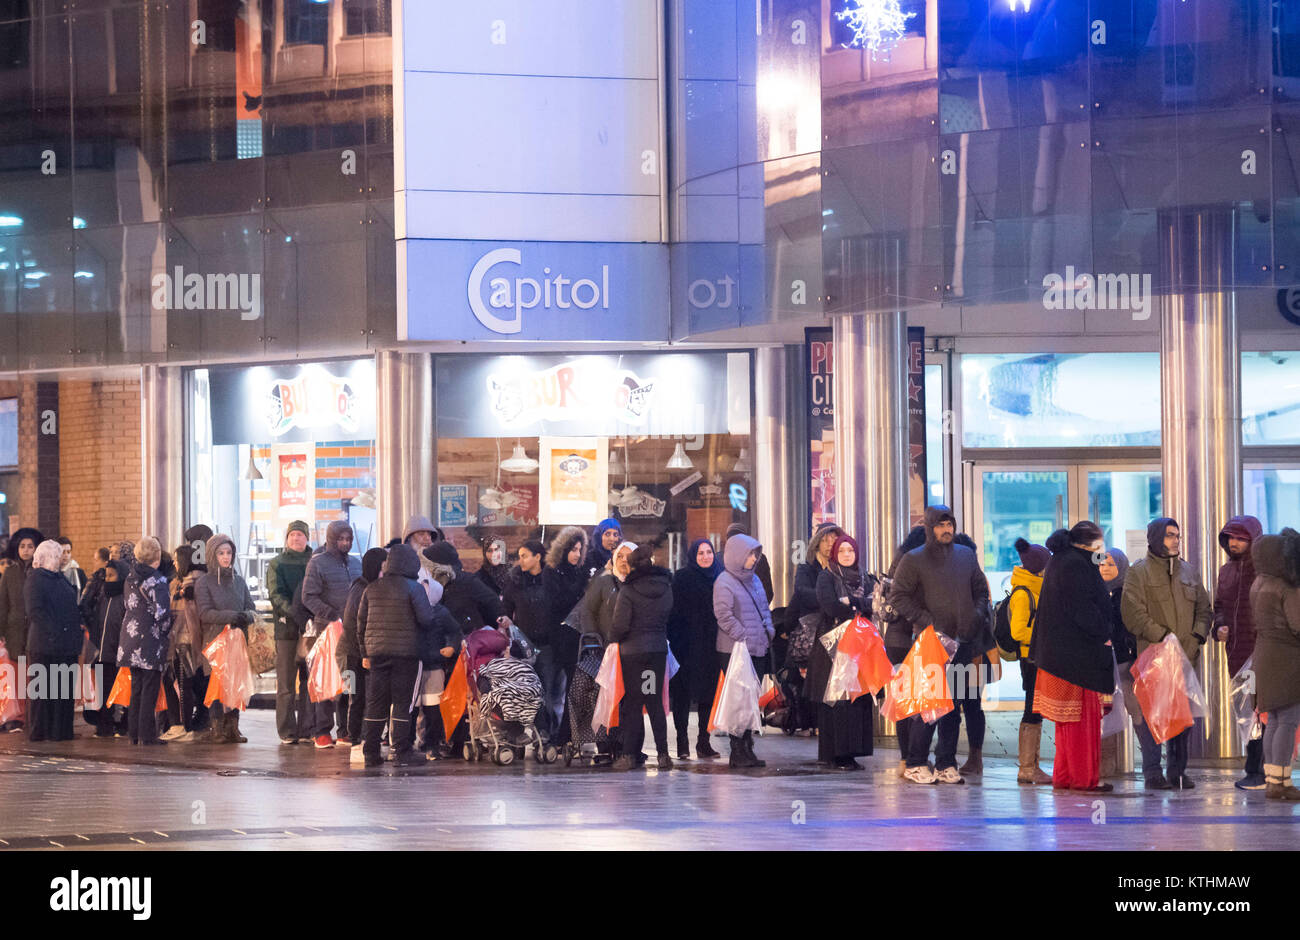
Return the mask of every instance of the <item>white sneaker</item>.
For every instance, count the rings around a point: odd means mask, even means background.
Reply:
[[[925,765],[908,768],[903,774],[903,778],[911,783],[922,784],[934,784],[935,778],[929,767]]]
[[[942,784],[964,784],[965,782],[955,767],[947,767],[935,776],[935,782]]]
[[[183,725],[169,726],[168,730],[158,737],[161,740],[170,741],[178,738],[186,733]]]

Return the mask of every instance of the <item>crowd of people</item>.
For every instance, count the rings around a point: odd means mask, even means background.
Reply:
[[[747,653],[758,677],[779,674],[809,708],[822,768],[853,771],[873,752],[873,695],[825,702],[834,660],[823,637],[859,614],[881,626],[887,659],[899,667],[927,626],[946,639],[950,667],[978,679],[949,683],[954,707],[932,722],[918,715],[898,721],[899,775],[914,784],[960,784],[983,773],[983,689],[999,675],[995,609],[976,546],[945,506],[932,506],[899,547],[888,573],[866,574],[858,541],[832,522],[815,529],[795,576],[790,606],[774,611],[770,567],[759,542],[733,525],[721,546],[697,538],[675,572],[656,563],[660,545],[626,542],[617,519],[606,519],[592,531],[566,526],[549,543],[525,540],[511,565],[503,539],[487,537],[466,572],[460,551],[424,516],[410,518],[400,537],[355,557],[349,524],[330,522],[322,545],[312,550],[308,524],[292,522],[264,580],[274,635],[276,729],[282,744],[359,748],[365,766],[379,764],[385,739],[392,759],[405,763],[458,755],[467,737],[464,721],[448,735],[438,704],[461,657],[471,646],[507,660],[526,656],[538,731],[555,748],[585,740],[586,705],[595,699],[595,664],[579,642],[618,643],[624,697],[602,752],[616,770],[644,765],[645,710],[661,768],[672,768],[667,724],[672,715],[678,760],[691,759],[690,713],[696,711],[695,760],[717,759],[708,731],[710,711],[735,649]],[[1019,733],[1019,784],[1105,793],[1101,723],[1116,694],[1122,697],[1138,737],[1146,789],[1187,789],[1188,728],[1159,745],[1144,718],[1130,669],[1147,648],[1173,636],[1193,666],[1210,639],[1224,642],[1232,675],[1254,658],[1256,708],[1266,723],[1263,735],[1250,740],[1240,787],[1286,801],[1300,799],[1290,779],[1300,708],[1300,532],[1264,535],[1258,519],[1240,515],[1224,525],[1219,542],[1226,555],[1212,600],[1182,551],[1180,526],[1168,517],[1150,522],[1146,557],[1132,562],[1089,520],[1056,532],[1041,545],[1018,538],[1009,594],[1003,604],[1026,698]],[[131,670],[131,705],[84,710],[97,735],[153,747],[175,739],[242,744],[239,711],[205,699],[211,671],[202,651],[227,627],[246,632],[260,617],[229,537],[200,524],[169,555],[152,536],[99,549],[89,575],[76,565],[68,539],[47,540],[31,528],[10,535],[0,585],[0,625],[10,659],[50,665],[84,662],[102,665],[105,689],[122,666]],[[335,661],[347,682],[341,695],[314,703],[308,698],[307,663],[312,647],[335,621],[341,624]],[[27,732],[33,741],[73,737],[74,701],[45,697],[0,729]],[[737,769],[764,767],[749,731],[730,737],[728,764]],[[1055,758],[1050,776],[1039,767],[1043,718],[1055,723]],[[970,751],[959,768],[956,754],[963,721]]]

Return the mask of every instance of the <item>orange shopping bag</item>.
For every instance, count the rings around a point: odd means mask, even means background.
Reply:
[[[446,739],[450,740],[466,709],[468,696],[467,653],[463,650],[444,689],[438,706],[442,717]]]
[[[895,705],[895,714],[904,718],[919,714],[926,723],[934,723],[954,708],[946,676],[946,667],[952,655],[932,625],[927,627],[915,641],[890,685]]]
[[[18,678],[16,670],[10,658],[3,640],[0,638],[0,725],[17,719],[22,715],[21,703],[18,697]]]
[[[1195,718],[1206,716],[1204,695],[1194,670],[1174,634],[1170,633],[1161,642],[1151,644],[1138,658],[1130,670],[1134,680],[1134,690],[1153,738],[1158,743],[1164,743],[1192,726]]]
[[[840,639],[837,650],[857,659],[859,684],[862,691],[855,695],[854,699],[865,693],[876,694],[889,683],[893,675],[893,666],[890,662],[881,636],[869,619],[858,615]]]
[[[247,643],[242,630],[227,626],[202,652],[212,667],[205,704],[209,706],[218,699],[224,707],[237,710],[245,709],[254,691],[255,681],[247,651]]]
[[[105,707],[119,705],[125,708],[130,706],[131,686],[130,669],[125,667],[119,669],[108,697],[105,703]]]
[[[718,682],[715,691],[715,696],[712,705],[707,729],[710,734],[716,732],[716,717],[718,708],[718,704],[721,697],[725,679],[725,674],[720,669]]]
[[[343,629],[340,621],[332,621],[313,646],[307,658],[308,674],[308,690],[309,700],[314,703],[332,700],[343,692],[342,674],[338,666],[336,655],[337,645]]]

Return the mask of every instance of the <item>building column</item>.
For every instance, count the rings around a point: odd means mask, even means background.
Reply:
[[[1233,283],[1234,216],[1231,209],[1187,209],[1162,213],[1159,223],[1164,274],[1174,290],[1161,299],[1162,486],[1164,514],[1177,520],[1181,526],[1183,555],[1197,570],[1208,591],[1213,592],[1221,557],[1217,535],[1226,520],[1241,510],[1240,352]],[[1229,700],[1226,658],[1222,645],[1211,639],[1203,648],[1198,670],[1211,710],[1207,720],[1197,722],[1190,750],[1193,756],[1220,758],[1237,754]]]
[[[436,453],[433,402],[432,360],[430,354],[385,350],[376,353],[376,462],[377,544],[381,546],[393,537],[401,535],[404,524],[411,515],[420,514],[434,518],[434,461]]]
[[[871,573],[886,572],[910,525],[908,481],[908,356],[906,314],[899,313],[839,317],[834,320],[835,500],[837,522],[858,540],[863,555],[862,568]]]
[[[779,607],[789,604],[793,586],[792,542],[807,535],[802,531],[807,515],[798,496],[798,486],[807,487],[807,473],[799,478],[797,455],[802,452],[797,430],[803,425],[798,421],[793,383],[800,381],[803,351],[801,346],[759,347],[755,359],[755,388],[754,487],[756,498],[756,537],[762,543],[771,568],[775,596],[773,605]]]
[[[185,441],[182,370],[174,366],[148,365],[141,367],[140,386],[142,517],[142,533],[157,537],[165,550],[178,543],[187,527],[182,517],[184,502],[183,486]]]

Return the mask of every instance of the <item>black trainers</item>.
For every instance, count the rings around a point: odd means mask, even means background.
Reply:
[[[1235,781],[1234,786],[1238,789],[1252,791],[1266,790],[1267,782],[1264,774],[1248,774],[1239,780]]]
[[[1169,782],[1172,789],[1190,790],[1195,788],[1195,783],[1185,773],[1176,779],[1171,778]]]
[[[1160,776],[1147,779],[1144,782],[1145,789],[1152,790],[1171,790],[1175,787],[1162,775]]]

